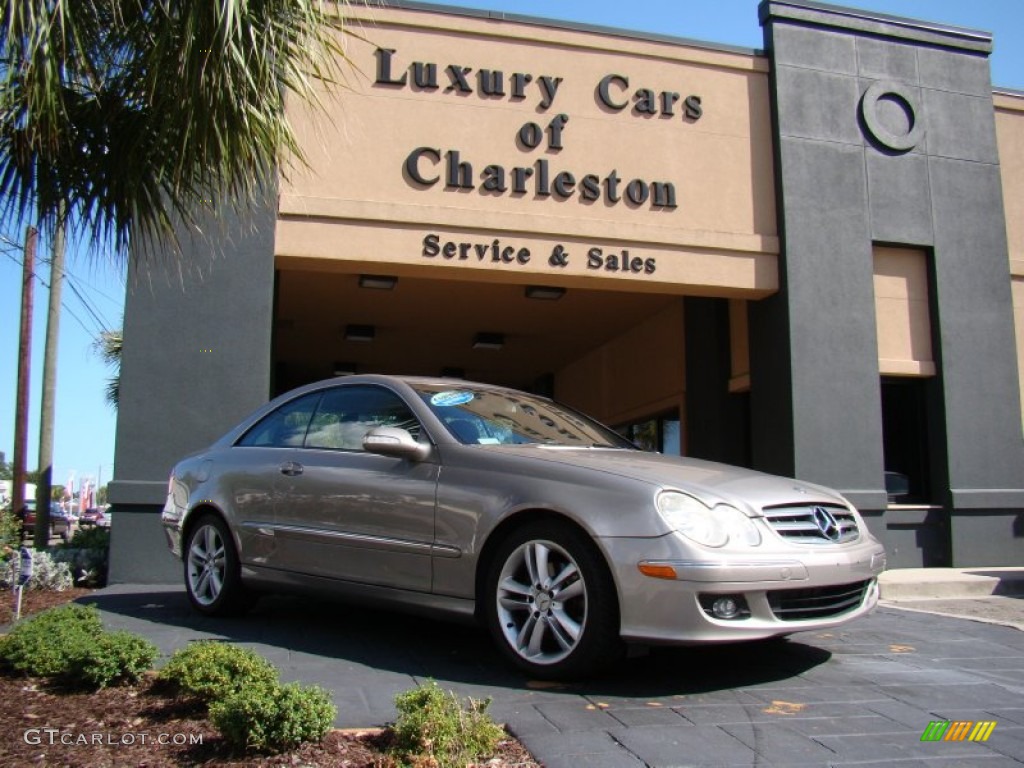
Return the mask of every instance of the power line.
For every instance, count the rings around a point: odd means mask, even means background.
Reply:
[[[104,318],[100,316],[98,310],[91,305],[82,294],[76,286],[74,281],[69,273],[65,270],[64,276],[67,280],[67,285],[79,300],[88,312],[97,323],[101,331],[110,327]]]
[[[62,300],[61,305],[62,309],[66,310],[71,317],[80,325],[87,335],[93,338],[98,338],[100,334],[103,330],[108,330],[108,327],[101,326],[98,331],[89,328],[85,323],[70,307],[66,301]],[[33,279],[38,280],[41,285],[48,289],[50,288],[49,282],[33,269],[31,275]],[[11,253],[4,251],[5,255],[18,265],[23,266],[22,262]]]

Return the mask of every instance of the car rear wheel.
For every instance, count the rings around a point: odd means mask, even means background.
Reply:
[[[246,610],[251,604],[251,597],[241,583],[238,555],[228,528],[221,518],[207,513],[188,532],[184,561],[185,583],[189,599],[196,610],[207,615],[230,615]]]
[[[499,547],[490,567],[485,597],[487,622],[500,651],[515,665],[532,676],[553,679],[568,679],[586,676],[616,656],[621,649],[616,591],[604,561],[596,547],[585,534],[566,524],[546,521],[529,525],[512,533]]]

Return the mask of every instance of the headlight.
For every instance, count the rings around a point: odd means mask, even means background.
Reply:
[[[669,526],[699,544],[711,547],[721,547],[730,542],[750,546],[757,546],[761,540],[760,533],[752,521],[735,507],[723,504],[710,508],[692,496],[677,492],[662,492],[657,499],[658,512]]]

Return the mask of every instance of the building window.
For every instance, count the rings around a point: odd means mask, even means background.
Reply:
[[[617,426],[615,430],[645,451],[658,452],[667,455],[682,455],[681,423],[677,413],[673,412],[664,415]]]
[[[884,461],[886,476],[886,486],[890,503],[901,504],[927,504],[931,499],[931,479],[928,443],[929,435],[926,402],[928,380],[910,377],[883,377],[881,383],[883,427]]]

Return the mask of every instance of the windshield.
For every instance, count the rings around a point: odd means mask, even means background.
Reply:
[[[414,388],[429,408],[445,425],[451,434],[462,443],[493,445],[539,443],[547,445],[582,447],[636,448],[632,444],[611,430],[573,410],[558,405],[544,398],[510,390],[464,387],[453,382],[445,385],[412,384]]]

